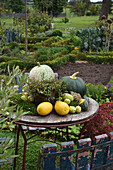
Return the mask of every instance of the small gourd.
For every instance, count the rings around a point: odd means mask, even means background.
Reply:
[[[82,98],[85,94],[86,92],[86,86],[82,78],[78,77],[75,76],[80,72],[77,72],[75,73],[71,76],[66,76],[60,79],[64,80],[63,81],[63,82],[66,86],[68,92],[72,92],[70,91],[78,93],[81,95]]]
[[[81,99],[79,103],[79,107],[80,105],[83,111],[89,110],[88,109],[88,101],[85,99]]]
[[[30,73],[29,74],[29,78],[35,80],[36,81],[51,82],[55,79],[54,73],[52,69],[47,65],[41,65],[39,64],[41,63],[37,62],[38,65],[31,69]]]

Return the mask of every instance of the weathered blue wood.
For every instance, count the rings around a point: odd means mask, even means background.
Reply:
[[[108,164],[113,163],[113,142],[111,146],[109,143],[108,150],[107,159],[106,164]],[[108,140],[109,141],[113,141],[113,132],[111,132],[109,137]],[[109,170],[113,169],[113,165],[108,168],[106,169]]]
[[[43,159],[43,165],[44,169],[42,170],[56,170],[56,157],[54,157],[48,156],[48,157]],[[55,144],[45,144],[47,145],[43,145],[43,153],[52,153],[57,151],[57,145]]]
[[[64,155],[60,157],[60,170],[72,170],[72,166],[74,169],[73,162],[73,154],[67,154],[69,155]],[[75,149],[74,148],[74,142],[72,141],[68,142],[65,142],[61,143],[61,151],[67,151]]]
[[[23,76],[23,75],[22,73],[20,78],[17,78],[16,76],[16,83],[18,86],[20,82]],[[18,87],[19,91],[18,89],[17,93],[21,93],[22,92],[22,88],[24,84],[25,86],[25,83],[21,85]],[[29,76],[29,75],[30,74],[26,72],[26,73],[23,74]]]
[[[113,164],[113,143],[109,143],[111,144],[106,143],[107,141],[111,141],[113,142],[113,132],[111,132],[109,138],[108,137],[106,134],[95,136],[95,140],[94,145],[91,146],[91,140],[90,138],[78,140],[77,149],[86,149],[81,151],[75,150],[73,149],[74,145],[75,144],[71,141],[72,142],[65,142],[61,143],[61,153],[55,151],[53,158],[55,159],[52,163],[50,156],[47,155],[46,159],[45,169],[43,170],[75,170],[73,169],[80,170],[85,170],[96,169],[100,170],[100,169],[104,168],[104,170],[113,170],[113,165],[111,165],[109,168],[108,164],[112,164]],[[60,167],[56,168],[56,157],[59,156],[60,156]],[[77,151],[76,162],[75,167],[73,163],[74,162],[76,161],[73,161],[73,153],[76,153]],[[52,146],[52,144],[50,145],[46,145],[45,149],[47,150],[47,154],[50,150],[51,152],[50,146]],[[92,153],[90,166],[88,163],[89,163],[89,155]],[[55,166],[51,165],[54,167],[51,167],[48,165],[53,163]],[[67,151],[65,156],[63,151]],[[72,150],[72,152],[71,153],[68,151]],[[87,150],[87,147],[89,147],[89,150]],[[56,148],[56,145],[55,146]],[[48,159],[50,160],[47,160]]]
[[[91,168],[96,168],[104,164],[105,159],[105,155],[106,147],[98,147],[94,149],[92,153],[91,164]],[[99,144],[101,144],[107,142],[107,140],[108,136],[105,134],[96,136],[95,137],[94,145]]]
[[[77,152],[76,163],[76,169],[79,170],[88,170],[89,164],[88,166],[89,160],[90,150],[86,150],[86,151]],[[87,139],[82,139],[78,140],[77,147],[77,149],[80,149],[85,148],[91,146],[91,139],[89,138],[85,138]]]

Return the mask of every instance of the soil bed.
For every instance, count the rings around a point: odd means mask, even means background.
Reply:
[[[69,76],[76,72],[79,72],[78,77],[80,77],[87,83],[91,83],[97,85],[95,84],[103,83],[101,84],[106,85],[109,81],[110,79],[113,75],[113,64],[102,64],[88,63],[82,62],[70,63],[70,62],[58,68],[56,68],[55,67],[54,72],[57,72],[59,76],[59,78],[61,78],[65,76]]]

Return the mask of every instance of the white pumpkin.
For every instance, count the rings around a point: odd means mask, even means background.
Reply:
[[[52,69],[47,65],[40,65],[39,61],[38,63],[37,61],[38,66],[36,66],[33,68],[31,70],[29,74],[29,78],[36,81],[51,82],[55,79],[54,73]]]

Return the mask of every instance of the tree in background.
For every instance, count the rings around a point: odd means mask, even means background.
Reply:
[[[111,0],[110,3],[109,14],[112,14],[112,9],[113,1]]]
[[[110,4],[111,0],[103,0],[102,4],[102,8],[101,8],[99,20],[102,20],[102,16],[105,15],[107,20],[109,11],[110,7]]]
[[[72,2],[71,0],[70,4],[71,8],[71,12],[73,12],[77,14],[79,16],[80,16],[84,15],[86,10],[88,9],[91,4],[90,0],[76,0]]]
[[[63,13],[63,8],[67,2],[67,0],[39,0],[41,1],[37,0],[34,0],[34,7],[38,9],[40,13],[41,12],[47,12],[48,10],[48,14],[51,15],[56,16],[60,14],[62,11]]]
[[[9,0],[7,1],[6,2],[7,8],[12,10],[12,12],[14,12],[19,13],[24,12],[25,8],[25,4],[23,0]]]

